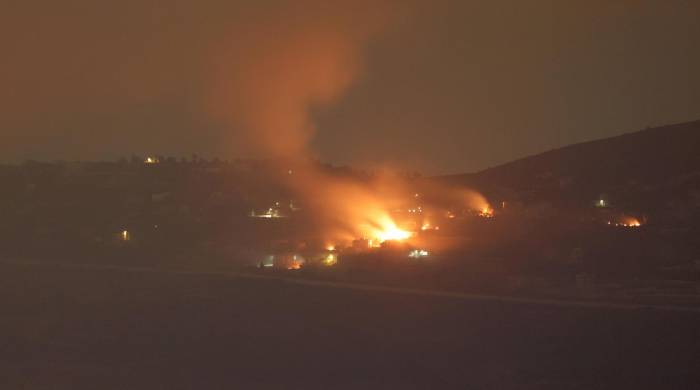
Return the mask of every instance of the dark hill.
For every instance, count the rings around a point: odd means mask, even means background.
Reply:
[[[455,184],[467,185],[482,189],[489,195],[506,198],[516,197],[524,200],[571,201],[591,201],[604,193],[626,202],[645,203],[659,200],[665,196],[672,198],[693,196],[694,191],[700,190],[700,120],[686,123],[651,128],[610,138],[576,144],[517,160],[473,174],[446,176],[439,179]]]

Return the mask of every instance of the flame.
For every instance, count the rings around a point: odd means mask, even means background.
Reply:
[[[637,219],[633,218],[627,222],[626,225],[626,226],[631,227],[637,227],[641,226],[641,224]]]
[[[637,218],[625,216],[620,218],[619,222],[614,223],[615,226],[622,227],[632,227],[632,228],[641,226],[641,223]],[[611,223],[609,220],[608,224],[610,225]]]
[[[386,229],[386,230],[378,232],[376,236],[381,242],[388,241],[399,241],[407,239],[411,237],[412,233],[401,229],[395,226]]]
[[[642,226],[642,224],[637,218],[626,215],[618,216],[614,221],[608,221],[608,225],[622,227],[628,227],[633,228]]]
[[[401,191],[403,184],[400,180],[385,176],[376,177],[367,182],[350,177],[342,177],[325,172],[314,166],[304,165],[296,169],[293,178],[289,178],[288,183],[305,203],[305,208],[314,210],[314,215],[327,250],[335,249],[339,243],[346,245],[356,240],[365,240],[369,247],[376,247],[386,241],[407,239],[412,236],[411,232],[399,226],[389,212],[398,208],[397,203],[404,199],[405,192]]]
[[[483,206],[479,211],[479,216],[485,218],[492,218],[494,215],[494,209],[487,205],[485,206]]]
[[[376,246],[386,241],[402,241],[410,238],[413,234],[412,232],[399,228],[395,222],[386,213],[375,219],[373,226],[365,231],[365,236],[368,237],[369,247]]]
[[[288,267],[289,270],[297,270],[301,269],[301,263],[296,261],[293,261]]]

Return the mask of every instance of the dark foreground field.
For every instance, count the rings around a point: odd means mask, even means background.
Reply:
[[[445,388],[476,389],[697,389],[700,385],[700,314],[694,313],[557,307],[489,302],[299,285],[273,280],[256,280],[210,275],[187,275],[15,265],[0,265],[0,389],[441,389]]]

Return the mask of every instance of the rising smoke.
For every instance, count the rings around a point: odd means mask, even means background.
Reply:
[[[405,236],[390,214],[412,190],[407,181],[391,173],[378,175],[369,181],[343,177],[321,170],[318,166],[305,162],[314,152],[307,146],[317,130],[314,125],[313,112],[333,104],[362,76],[365,51],[371,40],[411,15],[411,6],[406,2],[354,0],[329,2],[299,1],[254,9],[247,19],[226,32],[227,39],[215,46],[209,109],[212,114],[246,136],[238,140],[257,154],[261,153],[281,161],[294,161],[300,169],[288,176],[285,184],[305,206],[311,208],[323,239],[346,242],[359,237],[385,239]],[[476,193],[444,189],[453,199],[458,198],[472,208],[482,207],[486,200]]]
[[[256,152],[284,161],[295,160],[303,166],[285,183],[304,204],[312,208],[325,237],[335,239],[347,239],[374,235],[378,232],[396,228],[388,212],[387,196],[358,181],[329,174],[304,161],[313,153],[307,145],[317,130],[314,125],[312,113],[337,101],[362,74],[365,50],[372,38],[387,30],[397,21],[407,16],[410,8],[406,2],[376,1],[341,1],[329,2],[298,1],[258,9],[259,15],[251,15],[250,22],[238,24],[228,32],[229,39],[217,46],[209,108],[216,117],[246,135],[240,141]]]
[[[362,74],[364,51],[371,39],[391,27],[392,23],[405,15],[406,6],[388,1],[311,1],[273,2],[275,6],[263,6],[253,10],[247,19],[228,29],[226,37],[214,50],[213,74],[209,100],[209,109],[217,118],[234,127],[245,138],[237,140],[256,152],[275,157],[291,157],[309,154],[307,146],[316,131],[311,114],[316,109],[322,109],[339,99]]]

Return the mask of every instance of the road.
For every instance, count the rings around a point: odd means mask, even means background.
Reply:
[[[10,389],[395,389],[473,388],[478,389],[592,389],[696,388],[700,382],[700,314],[611,307],[566,306],[454,296],[351,285],[243,277],[233,274],[167,272],[111,268],[33,266],[0,264],[0,389]]]

